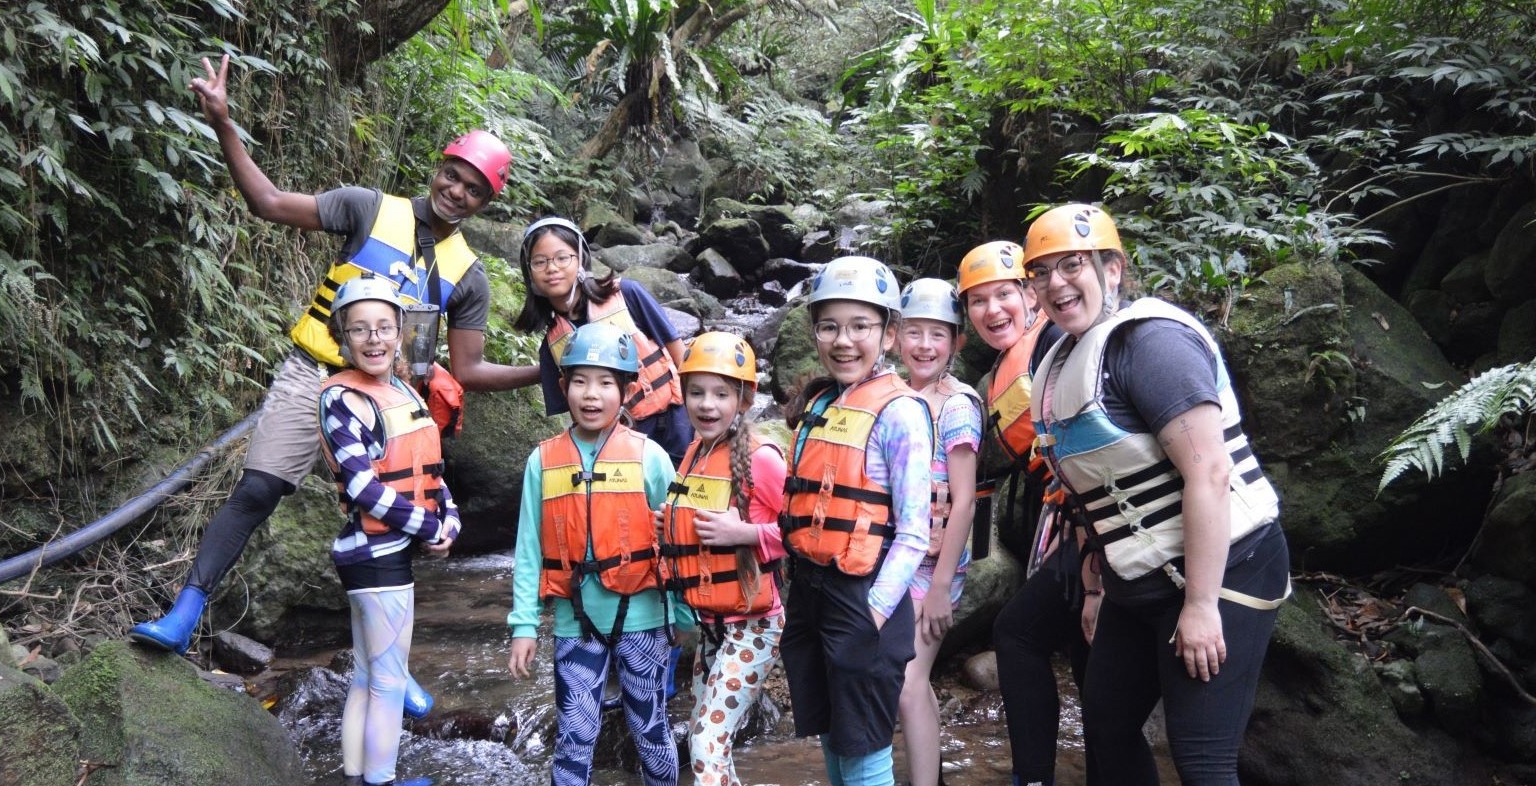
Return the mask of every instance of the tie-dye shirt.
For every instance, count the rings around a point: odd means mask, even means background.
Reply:
[[[968,446],[973,453],[978,451],[982,438],[982,424],[980,404],[968,395],[955,394],[945,400],[937,419],[938,442],[932,465],[933,478],[935,482],[948,481],[948,454],[958,447]],[[962,575],[967,569],[970,561],[970,551],[967,543],[956,569],[956,576]]]

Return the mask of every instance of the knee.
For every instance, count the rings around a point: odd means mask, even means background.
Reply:
[[[231,493],[228,504],[250,511],[274,511],[282,498],[295,490],[295,486],[280,478],[259,470],[247,469]]]

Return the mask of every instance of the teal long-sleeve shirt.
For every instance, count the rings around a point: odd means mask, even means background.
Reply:
[[[542,469],[539,451],[536,447],[529,457],[525,468],[514,559],[512,611],[506,617],[514,638],[535,638],[541,606],[538,592],[541,567]],[[646,439],[642,459],[645,491],[650,509],[658,511],[665,500],[668,487],[675,475],[675,470],[665,450],[654,441]],[[583,607],[599,631],[606,635],[612,628],[620,597],[604,587],[596,576],[585,576],[581,586]],[[666,624],[666,613],[659,593],[648,591],[632,597],[623,623],[625,632],[654,629]],[[554,601],[556,637],[579,637],[583,634],[569,599],[558,598]],[[576,444],[585,469],[593,470],[598,445],[575,437],[574,431],[568,431]]]

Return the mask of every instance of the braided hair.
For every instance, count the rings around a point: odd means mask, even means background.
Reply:
[[[755,399],[755,391],[744,383],[740,383],[740,403],[735,422],[729,431],[730,445],[731,497],[743,521],[751,522],[749,511],[750,497],[754,487],[751,470],[751,459],[753,436],[751,427],[744,419],[744,414],[752,405]],[[753,597],[759,592],[762,575],[755,545],[743,545],[736,548],[736,569],[745,597]]]

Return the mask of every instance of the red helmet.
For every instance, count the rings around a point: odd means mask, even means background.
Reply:
[[[510,167],[512,156],[505,144],[492,134],[486,131],[477,129],[469,132],[452,141],[443,151],[443,155],[459,158],[469,163],[485,176],[494,193],[499,194],[510,174]]]

